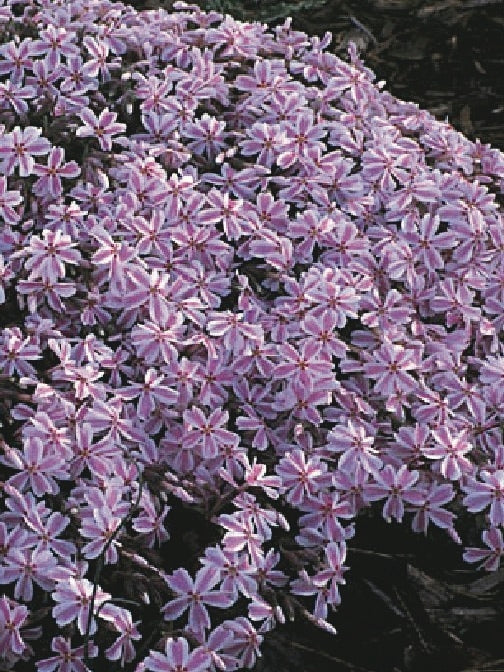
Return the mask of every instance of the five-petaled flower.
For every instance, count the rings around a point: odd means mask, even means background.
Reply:
[[[21,130],[20,127],[15,127],[11,133],[0,136],[0,159],[4,158],[3,169],[6,175],[11,175],[15,167],[19,166],[19,173],[20,177],[26,177],[32,174],[34,170],[35,162],[33,156],[38,156],[47,154],[51,148],[51,144],[47,138],[41,137],[42,129],[31,126],[27,126]]]
[[[178,638],[168,638],[165,645],[165,652],[164,654],[151,650],[144,663],[145,669],[154,672],[204,672],[209,669],[212,661],[210,654],[204,647],[198,647],[189,653],[189,645],[185,638],[180,637]]]
[[[178,596],[164,605],[162,609],[165,619],[174,620],[178,618],[189,608],[189,614],[188,625],[189,629],[196,633],[201,633],[211,627],[211,621],[206,605],[221,608],[228,608],[234,601],[234,592],[221,590],[215,588],[221,581],[221,575],[219,570],[209,566],[199,569],[194,580],[185,569],[179,568],[170,576],[165,579],[168,585]]]
[[[76,129],[76,135],[79,137],[97,137],[100,147],[104,151],[110,152],[112,149],[113,136],[124,133],[126,129],[126,124],[116,122],[117,117],[117,113],[109,111],[106,107],[98,117],[89,109],[85,108],[78,115],[85,124]]]

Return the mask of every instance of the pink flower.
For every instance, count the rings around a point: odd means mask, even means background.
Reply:
[[[7,178],[4,176],[0,176],[0,213],[7,224],[16,224],[22,215],[13,208],[21,203],[23,199],[19,191],[7,191]]]
[[[260,648],[263,638],[248,619],[244,617],[239,617],[231,621],[227,621],[222,625],[233,634],[229,644],[225,648],[226,652],[239,658],[241,667],[252,668],[257,660],[257,657],[261,655]]]
[[[219,120],[205,112],[198,121],[188,124],[184,130],[184,135],[193,139],[188,143],[188,147],[196,154],[205,154],[209,158],[213,157],[222,149],[226,146],[224,130],[226,126],[225,122]]]
[[[444,477],[452,481],[459,480],[463,474],[471,471],[472,465],[470,460],[465,455],[472,450],[472,446],[467,440],[467,433],[464,431],[453,434],[448,427],[444,426],[432,431],[432,435],[436,443],[434,446],[424,446],[423,451],[424,455],[430,459],[441,459],[440,471]]]
[[[196,633],[200,633],[211,627],[210,617],[206,605],[221,608],[226,608],[232,605],[235,599],[232,591],[215,590],[215,588],[221,581],[220,571],[208,566],[198,570],[194,581],[186,570],[181,568],[176,570],[171,576],[165,579],[168,585],[178,596],[163,606],[162,611],[166,620],[174,620],[178,618],[189,608],[189,614],[188,627]]]
[[[147,546],[151,549],[156,543],[161,544],[169,539],[169,535],[164,525],[165,519],[171,507],[164,505],[160,511],[157,510],[154,497],[149,492],[144,490],[140,503],[141,509],[140,515],[133,519],[133,529],[143,535]]]
[[[258,563],[263,554],[262,545],[264,538],[256,529],[253,523],[251,515],[244,512],[240,512],[232,514],[224,514],[220,516],[218,520],[219,524],[227,530],[222,541],[225,551],[238,552],[246,548],[253,562]]]
[[[188,447],[199,447],[201,451],[202,456],[206,458],[216,457],[222,445],[228,443],[234,444],[239,439],[235,434],[222,427],[227,424],[229,416],[228,412],[218,408],[215,409],[207,418],[202,410],[194,406],[190,409],[186,410],[183,414],[184,422],[188,430],[186,436],[185,442]]]
[[[39,347],[33,343],[29,337],[24,338],[21,330],[17,327],[3,329],[3,338],[0,336],[0,368],[5,376],[11,376],[15,374],[27,376],[31,376],[35,375],[35,368],[28,362],[42,359],[41,358]]]
[[[37,548],[32,550],[24,549],[12,548],[7,555],[5,559],[5,565],[0,566],[0,583],[4,584],[16,581],[14,589],[14,598],[21,599],[26,602],[31,602],[33,598],[33,582],[45,590],[51,590],[54,586],[54,581],[49,578],[51,572],[56,566],[56,559],[50,551]]]
[[[234,600],[238,599],[240,593],[247,597],[249,597],[257,592],[257,584],[253,577],[254,572],[254,568],[249,562],[246,554],[223,550],[218,546],[205,549],[205,554],[201,561],[203,565],[219,570],[222,582],[221,586],[222,590],[232,592]]]
[[[112,645],[106,649],[105,654],[108,660],[120,660],[121,669],[124,667],[125,663],[130,662],[135,658],[136,652],[132,640],[140,640],[141,636],[136,627],[140,621],[133,623],[131,613],[127,610],[112,604],[108,603],[100,610],[100,618],[110,622],[119,635]]]
[[[245,129],[247,134],[247,139],[241,142],[241,151],[244,156],[249,156],[258,155],[256,160],[259,165],[270,168],[276,160],[285,143],[285,131],[282,131],[279,125],[274,125],[258,122],[253,124],[251,128]],[[262,63],[267,63],[267,61],[262,61]]]
[[[328,480],[327,467],[317,456],[307,458],[301,449],[296,449],[287,453],[279,462],[276,471],[281,478],[283,486],[286,490],[286,498],[288,502],[295,506],[301,505],[308,497],[312,497]]]
[[[504,524],[504,470],[500,469],[490,472],[485,470],[479,471],[483,482],[478,481],[471,477],[463,487],[466,494],[462,502],[469,512],[473,513],[481,511],[490,505],[490,521],[491,525],[497,527]]]
[[[444,261],[441,255],[440,251],[444,249],[449,249],[457,246],[457,236],[451,232],[435,234],[440,225],[440,220],[439,215],[433,215],[425,214],[421,220],[419,233],[411,233],[406,235],[406,239],[412,244],[415,256],[415,259],[421,260],[427,269],[432,272],[444,267]]]
[[[10,74],[10,78],[13,84],[18,84],[22,83],[25,74],[25,70],[31,70],[33,65],[33,61],[30,57],[32,54],[32,38],[25,38],[18,43],[11,41],[5,44],[0,47],[0,53],[3,59],[0,63],[0,75]]]
[[[501,558],[504,553],[504,544],[501,529],[494,527],[489,528],[482,533],[482,538],[484,543],[489,549],[471,548],[467,548],[463,555],[464,560],[471,563],[483,561],[478,569],[484,568],[488,571],[496,571],[499,567]]]
[[[420,508],[415,506],[415,514],[412,521],[412,527],[413,531],[427,533],[430,522],[434,523],[438,527],[447,530],[452,538],[457,539],[457,534],[453,528],[453,521],[456,516],[451,512],[441,507],[454,499],[455,493],[451,484],[441,484],[433,483],[424,495],[424,500]]]
[[[347,420],[347,427],[339,425],[333,428],[328,435],[328,449],[337,452],[343,452],[337,464],[339,470],[351,474],[358,464],[369,472],[379,469],[382,465],[382,461],[378,456],[378,450],[373,447],[375,441],[373,436],[368,435],[364,426],[351,420]]]
[[[70,57],[75,56],[80,49],[73,43],[75,39],[75,33],[72,31],[68,31],[64,28],[49,24],[46,29],[39,31],[40,39],[36,40],[32,43],[31,52],[34,55],[44,55],[51,70],[55,69],[61,63],[61,56]]]
[[[101,509],[94,508],[91,516],[84,519],[80,531],[82,536],[91,540],[82,547],[82,554],[88,559],[95,559],[105,551],[104,560],[105,564],[109,563],[114,564],[118,562],[117,540],[117,532],[122,522],[121,518],[113,514],[111,510],[106,507],[99,508]],[[111,538],[115,539],[110,543]]]
[[[84,578],[75,578],[71,576],[66,579],[58,581],[56,588],[52,594],[52,598],[57,604],[53,607],[52,612],[58,626],[64,626],[76,620],[78,629],[81,635],[86,634],[92,595],[94,586],[90,581]],[[93,607],[93,615],[95,615],[102,604],[111,598],[111,595],[98,588],[96,592]],[[94,634],[98,630],[94,616],[91,620],[90,634]]]
[[[92,78],[96,78],[99,74],[104,82],[110,81],[111,77],[110,68],[120,66],[116,63],[107,63],[107,59],[109,55],[109,47],[104,40],[98,42],[93,36],[86,35],[83,39],[83,44],[91,56],[85,63],[82,69],[83,75]]]
[[[321,348],[319,344],[314,341],[305,341],[298,351],[291,345],[287,343],[278,346],[278,352],[283,360],[275,367],[274,374],[276,378],[288,378],[292,377],[303,385],[311,385],[316,386],[320,378],[331,375],[332,369],[332,363],[326,359],[323,359],[320,355]]]
[[[165,645],[165,655],[151,650],[144,662],[146,669],[152,672],[204,672],[209,669],[212,661],[210,654],[202,647],[198,647],[189,654],[189,646],[186,639],[181,637],[177,638],[168,638]]]
[[[11,466],[20,471],[7,481],[16,488],[22,490],[28,486],[37,497],[48,493],[56,494],[60,491],[55,479],[68,479],[64,455],[48,450],[40,438],[36,436],[29,436],[24,440],[23,452],[11,448],[6,454],[6,459]]]
[[[126,125],[122,123],[116,123],[117,113],[111,112],[105,107],[98,117],[89,109],[85,109],[80,112],[79,116],[85,125],[78,127],[75,134],[79,137],[95,137],[99,140],[100,148],[104,151],[110,152],[112,149],[113,136],[124,133],[126,129]]]
[[[50,152],[46,166],[36,163],[33,168],[33,173],[41,178],[34,184],[34,192],[40,195],[44,196],[48,194],[56,199],[63,193],[63,189],[61,181],[61,177],[69,178],[76,178],[80,173],[80,168],[74,160],[64,164],[64,150],[59,147],[53,147]]]
[[[4,658],[14,654],[21,656],[27,647],[23,640],[20,631],[28,617],[29,611],[24,605],[20,605],[3,595],[0,599],[0,656]]]
[[[336,606],[340,604],[341,600],[338,586],[346,583],[343,574],[349,569],[344,564],[346,557],[346,544],[343,542],[339,543],[331,542],[325,548],[326,566],[323,568],[312,577],[313,584],[318,588],[325,588],[327,592],[324,595],[326,603],[329,605]]]
[[[322,491],[305,501],[301,508],[307,512],[299,518],[299,526],[310,529],[320,529],[325,536],[332,541],[338,542],[344,539],[344,530],[339,520],[340,518],[347,519],[352,518],[354,514],[351,506],[349,502],[340,499],[339,493]]]
[[[50,282],[57,282],[59,278],[64,278],[66,271],[65,264],[78,265],[81,259],[81,255],[79,251],[75,249],[77,243],[72,241],[71,237],[58,230],[54,231],[44,229],[42,233],[42,239],[37,236],[31,236],[29,245],[26,251],[28,258],[24,266],[31,271],[30,276],[30,280],[41,278]]]
[[[364,489],[364,496],[369,501],[375,501],[386,498],[383,508],[383,517],[389,523],[393,517],[400,523],[404,515],[404,502],[418,506],[423,503],[424,499],[423,494],[420,490],[414,487],[419,478],[419,472],[415,470],[409,471],[407,465],[403,465],[397,470],[392,466],[387,464],[381,471],[373,474],[375,482],[366,485]]]
[[[368,362],[364,364],[364,368],[365,375],[376,379],[374,386],[374,390],[378,393],[384,395],[389,395],[397,389],[406,392],[410,392],[417,386],[417,382],[407,371],[415,370],[418,368],[417,353],[400,345],[387,343],[381,346],[379,350],[373,353],[373,362]]]
[[[262,341],[263,331],[260,325],[247,324],[242,313],[233,313],[230,311],[216,312],[212,312],[206,326],[209,333],[213,336],[218,336],[222,337],[224,346],[230,350],[236,355],[242,355],[245,347]]]
[[[173,406],[178,398],[178,393],[166,384],[166,379],[164,375],[158,375],[156,369],[150,368],[145,372],[144,383],[132,383],[125,388],[121,388],[115,391],[120,398],[130,400],[139,397],[137,408],[138,417],[143,420],[147,420],[153,413],[158,404]]]
[[[26,177],[33,173],[35,163],[33,156],[45,155],[50,151],[51,147],[49,140],[41,136],[42,130],[31,126],[26,126],[22,131],[17,125],[12,132],[0,137],[0,158],[4,159],[4,169],[7,175],[11,174],[16,166],[19,166],[19,173],[20,177]]]
[[[277,163],[279,167],[285,169],[291,166],[298,160],[307,154],[309,149],[319,147],[322,151],[326,146],[319,140],[327,134],[327,131],[322,123],[314,123],[314,116],[312,110],[305,110],[297,115],[295,121],[291,122],[287,122],[282,125],[282,130],[285,130],[286,138],[282,150],[277,159]]]
[[[37,672],[91,672],[89,668],[83,663],[84,651],[84,645],[72,649],[70,640],[60,636],[52,638],[51,646],[51,650],[59,655],[37,661]],[[88,656],[92,658],[97,656],[99,651],[97,647],[92,641],[88,643]]]

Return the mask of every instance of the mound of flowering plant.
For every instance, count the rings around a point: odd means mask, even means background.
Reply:
[[[386,93],[350,47],[348,63],[327,51],[330,35],[321,40],[292,30],[289,21],[273,30],[178,2],[174,12],[144,11],[104,0],[5,0],[0,8],[0,405],[2,424],[0,543],[0,666],[42,672],[97,669],[214,671],[254,667],[265,634],[287,618],[307,618],[328,629],[345,580],[346,556],[361,511],[369,509],[424,534],[438,526],[459,543],[463,520],[474,520],[482,535],[482,548],[466,548],[464,558],[497,570],[503,547],[504,502],[504,230],[497,200],[503,191],[504,157],[498,150],[471,141],[429,114]]]

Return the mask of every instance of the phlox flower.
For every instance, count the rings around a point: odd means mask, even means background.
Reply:
[[[27,302],[29,313],[36,313],[39,306],[45,302],[49,308],[57,313],[61,314],[65,313],[66,309],[64,304],[61,299],[69,298],[77,292],[75,283],[71,282],[60,282],[48,279],[43,280],[20,280],[17,287],[19,293],[27,296]]]
[[[19,166],[19,176],[26,177],[33,173],[35,162],[33,156],[45,155],[50,151],[51,145],[48,139],[41,136],[42,130],[39,128],[28,126],[22,129],[16,126],[11,133],[0,136],[0,159],[4,159],[3,168],[7,176],[13,173],[15,166]]]
[[[84,578],[75,578],[71,576],[56,582],[56,588],[51,595],[56,604],[51,611],[58,626],[64,626],[76,620],[77,627],[81,635],[86,634],[90,607],[94,587],[92,582]],[[93,616],[91,619],[90,634],[94,634],[97,629],[97,625],[94,616],[102,604],[111,598],[110,594],[105,592],[98,587],[95,595]]]
[[[56,199],[63,193],[63,189],[61,181],[61,176],[69,179],[77,177],[80,173],[80,169],[75,161],[64,163],[64,150],[59,147],[53,147],[48,157],[47,165],[35,163],[33,169],[33,173],[41,178],[34,184],[34,192],[43,196],[47,194]]]
[[[406,238],[412,246],[416,260],[420,260],[427,269],[432,272],[444,267],[444,260],[441,254],[442,250],[456,247],[458,238],[453,232],[437,233],[436,232],[440,225],[440,219],[439,215],[435,215],[425,214],[421,221],[418,233],[414,232],[406,234]]]
[[[221,585],[222,590],[229,591],[233,594],[234,600],[238,599],[240,593],[247,597],[249,597],[257,592],[257,583],[253,577],[255,569],[249,562],[247,554],[228,551],[224,550],[219,546],[206,548],[205,554],[201,559],[202,566],[208,566],[219,570],[222,582]]]
[[[105,654],[108,660],[119,660],[122,669],[126,663],[130,662],[135,658],[136,652],[132,640],[140,640],[141,636],[136,627],[140,621],[133,623],[131,613],[127,610],[110,603],[104,605],[100,612],[100,618],[111,623],[114,629],[119,635],[112,645],[106,649]]]
[[[490,529],[483,531],[482,536],[483,543],[489,548],[485,549],[471,547],[466,549],[463,555],[464,560],[469,563],[480,562],[479,569],[483,568],[489,571],[496,571],[499,567],[501,558],[504,553],[504,543],[501,530],[495,527],[491,527]]]
[[[336,606],[341,603],[341,599],[338,586],[346,583],[343,574],[349,569],[344,564],[346,557],[346,544],[343,542],[339,543],[331,542],[325,548],[325,566],[312,577],[313,584],[318,588],[324,588],[328,591],[324,593],[325,600],[328,605]]]
[[[460,283],[456,282],[453,277],[449,277],[440,281],[438,287],[439,293],[431,299],[430,304],[431,309],[435,312],[439,312],[446,313],[446,323],[448,327],[455,325],[461,321],[465,324],[469,324],[472,321],[480,321],[481,317],[481,309],[473,304],[475,293]]]
[[[178,393],[166,384],[166,380],[164,375],[158,375],[156,369],[150,368],[145,372],[144,383],[131,383],[126,387],[114,391],[121,399],[131,400],[139,396],[137,407],[137,414],[140,419],[147,420],[151,416],[155,409],[157,404],[171,405],[175,404],[178,398]]]
[[[375,287],[369,296],[364,297],[361,302],[361,308],[365,311],[361,318],[363,324],[369,327],[377,327],[383,330],[387,329],[396,324],[407,324],[411,319],[412,309],[404,302],[404,298],[400,292],[394,289],[390,290],[383,301]]]
[[[65,456],[49,450],[38,436],[27,436],[24,442],[22,451],[9,447],[2,461],[19,472],[9,478],[8,483],[21,491],[28,486],[37,497],[48,493],[56,494],[60,491],[56,479],[67,479],[68,477],[65,461]]]
[[[54,586],[54,582],[49,575],[56,565],[56,559],[50,551],[37,548],[32,550],[26,549],[11,548],[4,560],[4,565],[0,566],[0,583],[5,584],[15,581],[14,594],[15,599],[21,599],[26,602],[30,602],[33,598],[33,581],[46,591],[51,590]]]
[[[230,350],[236,355],[242,354],[246,345],[251,341],[253,343],[262,341],[263,337],[263,331],[260,325],[250,324],[244,321],[244,317],[242,313],[233,313],[230,311],[217,312],[211,311],[206,327],[210,335],[222,337],[223,346]]]
[[[120,67],[119,63],[107,62],[109,55],[109,47],[104,40],[98,40],[87,34],[83,39],[83,44],[89,53],[90,57],[84,64],[82,70],[82,74],[90,78],[96,78],[99,74],[104,82],[110,81],[111,77],[110,69]]]
[[[258,632],[247,618],[243,617],[239,617],[231,621],[225,621],[222,626],[232,634],[232,638],[229,644],[225,647],[225,651],[229,654],[238,658],[241,667],[252,668],[256,661],[258,656],[261,656],[260,647],[264,637]]]
[[[407,372],[418,369],[417,353],[414,350],[405,348],[399,345],[390,343],[386,343],[381,346],[379,350],[373,353],[373,361],[365,363],[363,367],[365,375],[376,379],[374,386],[374,390],[378,393],[384,395],[388,395],[398,389],[407,393],[415,389],[417,384],[414,378]]]
[[[41,360],[40,348],[34,343],[30,337],[23,338],[21,330],[17,327],[3,329],[3,333],[0,337],[0,369],[4,375],[9,376],[16,374],[23,376],[31,376],[35,375],[35,369],[30,361]]]
[[[19,86],[10,81],[4,83],[0,83],[0,102],[3,102],[2,108],[7,102],[19,116],[28,113],[29,106],[26,101],[35,98],[36,94],[36,89],[31,86]]]
[[[287,453],[279,462],[276,468],[277,474],[281,477],[283,486],[286,491],[286,498],[288,502],[295,506],[301,505],[308,497],[312,497],[328,480],[327,467],[318,457],[314,456],[307,459],[303,451],[298,448]]]
[[[225,551],[238,552],[246,548],[253,562],[257,563],[263,554],[262,545],[265,540],[254,525],[250,514],[241,511],[233,514],[223,514],[219,517],[218,522],[223,528],[227,530],[222,541]]]
[[[113,514],[111,510],[105,507],[99,509],[95,508],[92,511],[92,516],[88,516],[83,520],[80,532],[83,537],[91,540],[82,547],[82,554],[88,559],[93,559],[99,557],[105,550],[104,559],[105,564],[109,563],[114,564],[118,562],[117,537],[117,532],[121,525],[122,519],[118,516]]]
[[[282,360],[275,368],[274,373],[275,378],[292,378],[298,381],[303,385],[311,385],[316,386],[320,378],[331,375],[332,369],[332,363],[326,359],[321,358],[321,345],[313,341],[305,341],[301,346],[299,351],[291,345],[287,343],[278,346],[278,353]]]
[[[27,646],[23,640],[21,635],[20,630],[27,619],[29,614],[27,607],[18,604],[4,595],[0,599],[0,657],[7,657],[13,654],[17,655],[21,655]]]
[[[37,661],[37,672],[91,672],[90,668],[85,665],[83,661],[84,653],[84,645],[72,649],[70,640],[58,635],[52,639],[51,646],[51,650],[58,655]],[[91,658],[97,657],[99,651],[98,647],[91,641],[88,644],[88,656]]]
[[[28,529],[36,536],[37,542],[36,549],[50,551],[64,560],[69,560],[76,551],[75,544],[70,541],[58,538],[70,523],[70,519],[57,511],[52,512],[47,518],[40,515],[37,509],[31,509],[25,517],[25,523]]]
[[[481,511],[490,505],[489,517],[491,525],[497,527],[504,524],[504,470],[498,469],[492,472],[485,470],[480,471],[480,475],[483,482],[478,481],[474,478],[469,478],[467,482],[463,487],[466,494],[463,500],[464,506],[472,513]]]
[[[151,650],[149,654],[144,661],[145,669],[154,672],[204,672],[209,669],[212,661],[210,654],[202,647],[198,647],[189,653],[189,646],[186,639],[180,637],[178,638],[168,638],[165,644],[165,652],[164,654]]]
[[[19,84],[23,81],[25,74],[25,70],[30,71],[33,65],[33,61],[30,57],[32,53],[32,38],[25,38],[17,43],[11,40],[0,47],[0,53],[3,59],[0,63],[0,75],[10,74],[10,81],[15,84]]]
[[[70,57],[75,56],[79,51],[79,47],[73,43],[75,39],[75,33],[63,27],[58,27],[55,25],[49,24],[46,29],[41,30],[39,33],[40,38],[32,42],[31,49],[32,55],[44,55],[50,69],[52,70],[59,66],[61,61],[61,56]]]
[[[184,422],[188,429],[185,439],[186,447],[196,447],[200,448],[202,456],[206,458],[211,458],[217,456],[222,445],[229,443],[233,444],[237,443],[239,439],[237,435],[222,427],[227,424],[229,417],[229,412],[216,408],[207,418],[201,409],[195,406],[187,410],[183,413]]]
[[[148,491],[144,490],[140,502],[141,511],[139,515],[133,519],[133,529],[144,536],[145,544],[151,549],[156,543],[161,544],[169,539],[169,534],[164,525],[165,518],[170,510],[170,506],[164,505],[160,512],[156,506],[154,498]]]
[[[373,436],[367,434],[365,426],[357,423],[349,419],[346,427],[342,425],[338,425],[332,429],[328,435],[328,442],[327,446],[328,450],[342,453],[338,463],[338,469],[343,472],[352,473],[358,464],[365,470],[369,472],[379,469],[382,465],[382,461],[378,455],[378,450],[373,447],[375,441]]]
[[[19,191],[7,190],[7,178],[4,176],[0,176],[0,214],[7,224],[16,224],[20,218],[20,214],[14,207],[22,203],[23,199]]]
[[[279,125],[274,125],[261,122],[255,122],[251,128],[246,129],[247,139],[241,141],[240,146],[240,150],[244,156],[250,156],[257,155],[256,161],[260,165],[270,169],[276,160],[284,145],[286,140],[286,135]]]
[[[187,125],[184,130],[184,135],[193,140],[188,143],[188,147],[197,154],[205,154],[209,158],[216,155],[222,148],[226,147],[225,133],[226,123],[219,120],[205,112],[200,119]]]
[[[490,385],[499,385],[503,383],[504,379],[504,357],[500,356],[491,356],[486,358],[480,371],[480,379],[482,383]]]
[[[472,450],[472,446],[467,439],[467,432],[463,431],[454,434],[446,425],[430,432],[435,441],[435,445],[428,445],[423,448],[423,453],[427,458],[435,460],[441,460],[440,469],[443,476],[452,481],[459,480],[464,473],[469,473],[472,469],[472,465],[466,454]]]
[[[325,536],[332,541],[337,542],[342,541],[345,537],[343,528],[339,520],[340,518],[347,519],[354,517],[354,513],[349,502],[340,499],[339,493],[321,491],[314,496],[306,499],[301,508],[302,511],[306,511],[299,519],[299,526],[311,529],[320,529]]]
[[[57,282],[59,278],[63,278],[66,272],[65,264],[70,264],[75,265],[80,263],[81,255],[79,251],[75,249],[77,243],[72,241],[71,237],[59,231],[55,231],[44,229],[42,233],[42,238],[35,236],[31,236],[26,252],[29,256],[24,266],[30,271],[30,280],[41,278],[50,282]]]
[[[271,548],[265,554],[254,560],[254,576],[260,588],[267,588],[267,586],[284,587],[288,581],[288,577],[283,571],[274,568],[279,564],[281,558],[280,553]],[[283,525],[284,529],[288,529],[288,525]]]
[[[412,521],[412,527],[413,531],[427,534],[428,527],[431,522],[441,529],[446,529],[452,538],[460,542],[458,536],[453,527],[453,522],[456,516],[451,512],[443,508],[443,505],[452,501],[455,495],[452,484],[443,483],[441,484],[436,483],[432,483],[426,492],[424,492],[423,502],[419,508],[417,504],[414,509],[415,514]]]
[[[77,137],[96,137],[102,150],[110,153],[112,149],[113,136],[124,133],[126,129],[126,124],[116,122],[117,117],[117,113],[109,111],[107,107],[102,111],[98,117],[89,109],[85,108],[78,114],[84,125],[77,128],[76,133]]]
[[[394,518],[401,523],[404,515],[404,502],[414,505],[421,505],[424,501],[423,492],[414,486],[419,478],[419,472],[415,470],[410,471],[407,465],[402,465],[396,470],[392,465],[388,464],[379,472],[373,473],[374,482],[367,484],[364,489],[364,497],[369,501],[376,501],[386,498],[382,513],[385,520],[389,522]]]
[[[188,628],[198,634],[211,627],[210,615],[205,605],[221,608],[231,607],[235,599],[232,591],[217,590],[216,586],[221,582],[220,570],[207,566],[197,571],[194,581],[186,570],[181,568],[176,570],[173,574],[165,579],[169,587],[173,590],[177,597],[167,603],[162,608],[165,620],[174,620],[180,617],[189,608]]]
[[[285,132],[286,138],[281,152],[276,160],[279,167],[285,169],[290,167],[303,156],[307,154],[308,150],[314,147],[318,147],[322,150],[325,149],[325,144],[319,141],[327,134],[327,131],[322,123],[314,123],[314,116],[312,110],[305,110],[299,113],[294,122],[284,122],[281,126]]]

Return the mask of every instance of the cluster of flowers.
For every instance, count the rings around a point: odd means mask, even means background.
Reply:
[[[0,542],[0,660],[3,667],[84,672],[91,660],[133,670],[204,672],[254,666],[265,633],[297,612],[331,631],[330,613],[340,602],[347,546],[360,511],[375,505],[387,521],[407,521],[418,533],[441,527],[457,542],[456,515],[479,514],[485,548],[465,548],[464,559],[495,570],[504,551],[501,528],[504,523],[504,230],[497,199],[504,190],[504,156],[499,151],[467,139],[426,112],[387,93],[350,46],[348,63],[327,51],[331,37],[309,38],[286,22],[273,30],[178,2],[174,11],[141,11],[106,0],[3,0],[0,9],[0,373],[2,426]],[[204,523],[196,550],[180,549],[180,519]],[[121,571],[135,578],[122,593]]]

